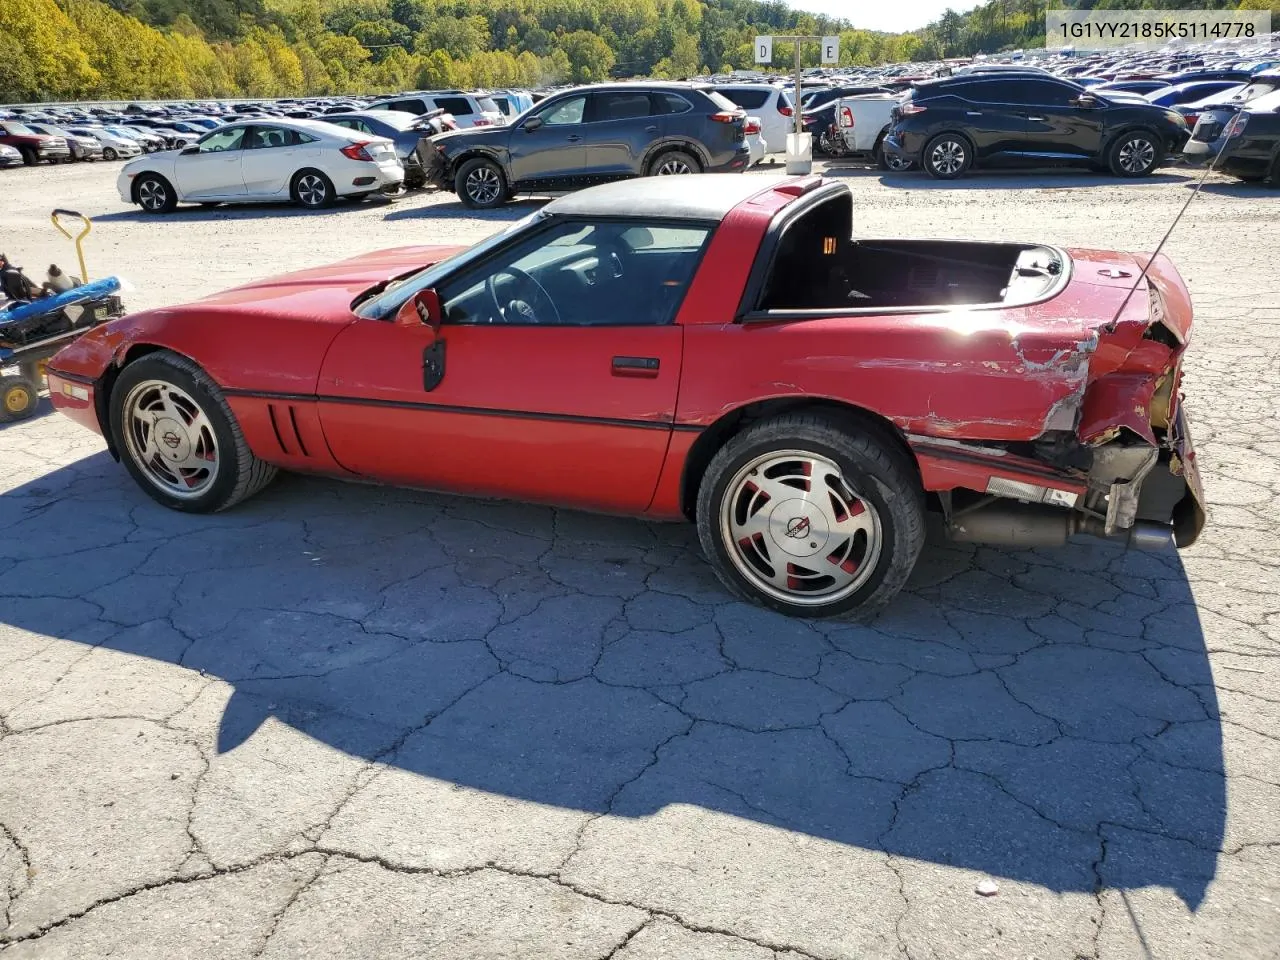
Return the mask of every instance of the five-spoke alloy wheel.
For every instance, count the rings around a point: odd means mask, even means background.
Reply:
[[[171,212],[176,206],[177,198],[172,186],[163,178],[155,174],[144,174],[136,181],[134,189],[136,201],[145,212],[154,214]]]
[[[334,186],[324,174],[314,170],[303,170],[294,177],[293,194],[297,202],[309,209],[322,209],[332,204],[335,197]]]

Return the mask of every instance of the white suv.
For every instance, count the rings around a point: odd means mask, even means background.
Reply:
[[[374,102],[365,109],[372,110],[392,110],[410,113],[416,116],[442,109],[451,114],[460,129],[502,125],[506,124],[506,117],[493,100],[488,97],[456,91],[445,91],[407,94]]]
[[[761,135],[766,143],[768,152],[772,154],[785,152],[787,135],[794,132],[794,108],[787,90],[772,85],[760,83],[718,84],[713,89],[761,121]]]

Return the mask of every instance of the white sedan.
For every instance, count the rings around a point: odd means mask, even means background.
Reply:
[[[138,158],[123,166],[117,184],[121,198],[151,213],[168,213],[180,202],[204,203],[281,201],[287,198],[313,210],[327,206],[337,197],[362,198],[376,192],[396,190],[404,180],[404,168],[390,139],[375,137],[313,120],[272,119],[235,122],[210,132],[188,147]]]

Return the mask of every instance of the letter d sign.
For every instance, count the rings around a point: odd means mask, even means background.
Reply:
[[[839,58],[839,36],[827,36],[822,38],[822,49],[821,64],[838,64]]]
[[[772,53],[772,44],[773,38],[770,34],[769,36],[756,36],[754,44],[755,56],[755,62],[765,64],[771,63],[773,58]]]

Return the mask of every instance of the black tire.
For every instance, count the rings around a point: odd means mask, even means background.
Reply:
[[[1280,154],[1273,161],[1268,177],[1269,185],[1274,188],[1280,188]]]
[[[913,465],[887,428],[825,411],[787,414],[758,422],[730,439],[715,455],[700,482],[695,520],[702,549],[720,580],[736,595],[789,615],[810,618],[871,615],[888,603],[901,589],[911,573],[925,540],[924,495]],[[809,602],[790,602],[762,589],[741,571],[728,551],[738,549],[727,541],[731,536],[722,523],[722,508],[731,509],[735,491],[730,489],[741,471],[765,454],[784,451],[816,456],[835,464],[855,497],[873,509],[878,528],[879,548],[869,573],[847,585],[852,591],[823,604],[820,597],[809,597]],[[814,557],[821,566],[821,554],[833,540],[807,545],[818,548]]]
[[[336,192],[331,181],[323,172],[310,168],[297,171],[291,183],[290,193],[293,200],[305,208],[313,210],[323,209],[332,205],[336,197]]]
[[[33,416],[38,404],[38,388],[34,381],[23,376],[12,375],[0,377],[0,422],[13,422]]]
[[[474,158],[461,165],[456,174],[454,184],[457,195],[464,205],[473,209],[492,209],[503,205],[510,197],[510,189],[505,175],[499,164],[484,158]]]
[[[39,162],[39,158],[35,150],[31,147],[23,146],[20,149],[24,164],[28,166],[34,166]]]
[[[152,214],[168,214],[176,208],[177,202],[176,192],[166,179],[156,173],[145,173],[134,181],[133,192],[134,199],[145,212]]]
[[[115,161],[118,157],[116,150],[112,147],[108,146],[103,149],[103,159],[107,161]]]
[[[1136,178],[1150,175],[1163,158],[1164,150],[1162,143],[1156,135],[1144,130],[1134,130],[1120,134],[1109,147],[1107,153],[1107,165],[1113,175],[1126,178]]]
[[[649,165],[648,176],[696,174],[702,172],[702,167],[698,160],[688,152],[681,150],[667,150],[656,156]]]
[[[959,134],[945,133],[934,137],[926,145],[921,157],[921,163],[926,172],[935,179],[946,180],[956,179],[964,175],[973,164],[973,146],[965,136]]]
[[[195,362],[171,351],[157,351],[128,364],[117,377],[109,402],[109,426],[122,461],[134,480],[152,498],[171,509],[192,513],[212,513],[226,509],[259,492],[276,476],[277,468],[257,458],[252,452],[221,390]],[[217,444],[218,470],[208,488],[198,496],[186,500],[167,493],[151,480],[136,459],[131,445],[125,435],[124,404],[131,391],[145,381],[159,381],[177,387],[195,401],[209,422]]]

